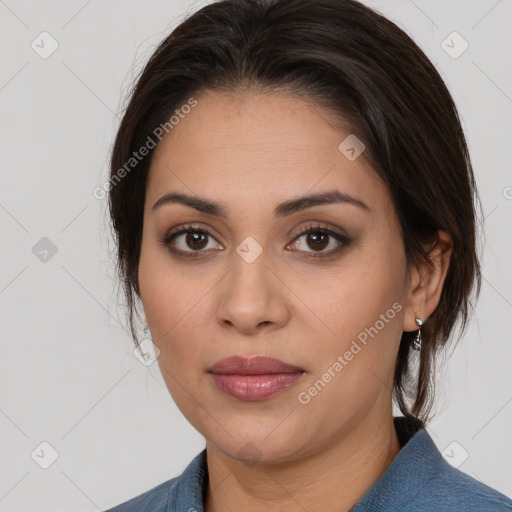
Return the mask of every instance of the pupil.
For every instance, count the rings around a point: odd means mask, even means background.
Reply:
[[[201,246],[201,240],[203,243],[206,239],[206,238],[205,234],[201,233],[193,232],[192,233],[188,233],[186,243],[193,249],[202,249],[204,246],[204,242]],[[200,247],[195,247],[195,243],[200,245]]]
[[[308,243],[313,240],[313,244],[317,244],[317,247],[311,247],[313,248],[322,250],[327,245],[326,240],[327,242],[327,235],[324,233],[317,232],[313,232],[308,235]],[[318,247],[318,243],[322,244],[320,245],[322,246]]]

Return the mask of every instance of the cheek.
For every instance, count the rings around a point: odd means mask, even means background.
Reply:
[[[175,325],[200,299],[205,293],[204,289],[207,285],[197,287],[197,282],[190,280],[191,271],[184,271],[184,265],[173,261],[168,251],[149,234],[143,238],[138,273],[139,284],[144,311],[153,331],[160,336],[173,330]],[[201,278],[201,270],[196,277]],[[208,277],[202,275],[203,279]]]
[[[216,280],[212,272],[196,264],[192,270],[179,263],[173,262],[170,256],[163,249],[148,244],[142,247],[139,268],[139,284],[144,312],[150,325],[153,342],[160,351],[159,362],[162,368],[174,374],[198,370],[203,371],[201,364],[205,359],[202,353],[209,345],[201,339],[205,336],[205,322],[209,291],[214,287]]]
[[[377,328],[382,328],[381,315],[384,315],[385,329],[378,329],[385,338],[392,329],[396,335],[397,329],[391,324],[399,324],[398,312],[399,306],[392,307],[394,303],[403,303],[402,288],[403,270],[399,263],[400,255],[380,250],[376,247],[365,251],[359,251],[343,261],[343,265],[329,270],[323,275],[318,273],[313,280],[309,277],[295,278],[294,291],[304,302],[311,311],[312,326],[323,339],[322,347],[327,353],[341,349],[362,333],[363,339],[365,331],[378,322]],[[399,325],[397,331],[402,331]]]
[[[311,401],[305,410],[314,411],[327,422],[342,424],[351,416],[373,408],[378,398],[391,393],[395,363],[402,330],[402,317],[404,308],[400,301],[395,283],[384,273],[380,274],[376,271],[369,272],[367,268],[357,271],[353,266],[353,272],[341,281],[324,287],[324,299],[319,298],[317,310],[323,321],[335,334],[323,328],[323,337],[316,337],[311,347],[312,361],[314,369],[307,382],[298,391],[303,392],[302,399]]]
[[[323,336],[314,346],[315,371],[307,383],[323,390],[314,398],[320,408],[340,400],[352,410],[368,408],[382,392],[387,393],[391,390],[395,363],[402,330],[402,321],[404,309],[402,291],[403,268],[406,259],[399,248],[367,246],[351,259],[347,258],[342,268],[336,270],[333,278],[323,280],[314,295],[310,295],[310,307],[321,319]],[[306,282],[298,293],[306,293]],[[343,416],[344,412],[339,411],[334,414]],[[324,391],[323,382],[328,382]]]

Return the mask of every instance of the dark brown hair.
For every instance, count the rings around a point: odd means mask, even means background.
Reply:
[[[354,0],[223,0],[209,4],[187,18],[159,45],[141,72],[130,96],[112,151],[109,205],[117,251],[118,271],[126,298],[131,335],[137,345],[134,311],[140,295],[137,277],[141,244],[146,183],[153,150],[119,180],[119,171],[146,142],[156,128],[166,123],[176,110],[190,98],[208,90],[263,92],[282,91],[301,95],[332,113],[365,143],[364,155],[389,189],[399,220],[407,261],[411,266],[428,257],[420,244],[433,239],[438,229],[447,230],[455,243],[439,305],[422,327],[423,346],[416,371],[410,356],[413,332],[403,332],[394,377],[394,398],[402,413],[428,421],[432,403],[436,356],[447,343],[457,322],[461,321],[460,339],[472,312],[471,291],[478,297],[481,283],[480,266],[476,248],[476,205],[480,206],[467,145],[455,104],[439,73],[421,50],[403,30],[375,11]]]

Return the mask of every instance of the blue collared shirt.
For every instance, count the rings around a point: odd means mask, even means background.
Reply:
[[[401,512],[405,511],[424,512],[499,512],[512,511],[512,500],[495,490],[450,465],[443,457],[427,431],[411,424],[405,418],[399,417],[395,419],[395,427],[402,448],[389,467],[375,484],[368,490],[350,512]],[[171,479],[124,503],[105,512],[204,512],[203,501],[208,484],[208,474],[205,448],[189,464],[181,475]]]

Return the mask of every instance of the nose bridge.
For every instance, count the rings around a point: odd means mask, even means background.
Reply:
[[[247,332],[255,328],[262,323],[279,323],[283,321],[286,315],[286,300],[281,289],[282,285],[271,269],[270,255],[253,237],[247,237],[237,247],[233,254],[232,268],[223,285],[222,293],[217,310],[218,320],[223,323],[229,323],[242,330]]]
[[[263,249],[263,247],[251,237],[249,237],[239,244],[233,256],[233,268],[229,281],[229,293],[234,294],[242,307],[248,301],[251,303],[258,301],[260,309],[265,301],[266,302],[271,291],[269,288],[269,275],[270,271],[268,267],[269,263],[268,251]]]

